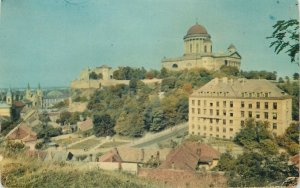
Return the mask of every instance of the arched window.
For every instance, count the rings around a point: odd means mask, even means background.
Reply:
[[[173,68],[178,68],[178,65],[177,64],[173,64],[172,67]]]
[[[192,44],[190,44],[190,53],[192,53]]]
[[[207,46],[205,44],[204,49],[205,54],[207,51]]]
[[[228,61],[226,59],[225,61],[225,65],[228,65]]]

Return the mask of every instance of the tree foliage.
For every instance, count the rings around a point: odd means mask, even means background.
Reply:
[[[115,123],[113,119],[111,119],[110,115],[106,114],[102,114],[104,115],[94,115],[93,120],[93,129],[95,136],[99,137],[100,136],[111,136],[115,134],[114,129]]]
[[[266,38],[274,40],[270,43],[270,47],[275,47],[274,51],[278,54],[284,50],[285,48],[286,52],[291,59],[291,62],[295,62],[299,65],[298,59],[299,47],[299,21],[296,19],[291,19],[289,20],[279,20],[273,27],[274,30],[271,36]]]

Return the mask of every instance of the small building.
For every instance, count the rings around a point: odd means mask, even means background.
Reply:
[[[172,151],[168,154],[166,160],[161,164],[159,168],[162,169],[188,170],[194,171],[197,170],[207,170],[211,169],[216,166],[220,156],[220,153],[213,148],[205,144],[200,143],[196,142],[188,142],[182,144],[178,146]]]
[[[30,127],[23,123],[21,123],[9,132],[6,136],[6,140],[17,141],[19,141],[25,143],[29,142],[33,142],[37,140],[37,134],[30,129]]]
[[[45,161],[55,161],[59,162],[66,161],[72,161],[74,156],[73,153],[72,153],[68,151],[52,151],[48,152],[44,160]]]
[[[172,150],[170,149],[154,149],[150,148],[144,149],[128,147],[120,147],[118,148],[114,148],[114,149],[99,157],[98,161],[101,162],[114,162],[127,163],[131,163],[144,164],[154,159],[154,158],[162,162],[166,160],[166,158],[167,154]]]

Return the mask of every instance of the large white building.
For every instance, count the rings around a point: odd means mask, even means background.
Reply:
[[[194,92],[189,98],[189,134],[210,137],[232,139],[245,123],[247,119],[252,118],[258,121],[268,121],[270,131],[272,131],[274,135],[282,135],[288,127],[292,121],[292,98],[268,80],[260,79],[229,79],[225,77],[223,78],[216,78]]]
[[[184,52],[183,56],[176,58],[166,58],[162,59],[162,67],[166,68],[166,69],[174,71],[187,69],[198,68],[204,68],[208,70],[219,70],[222,65],[236,67],[240,69],[241,60],[241,56],[237,51],[234,45],[230,45],[225,53],[213,53],[213,46],[211,38],[206,29],[201,25],[197,23],[189,29],[183,39],[184,41]]]

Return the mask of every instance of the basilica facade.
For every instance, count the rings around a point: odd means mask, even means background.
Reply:
[[[223,66],[231,66],[240,69],[241,61],[241,57],[233,44],[229,45],[229,46],[225,53],[213,53],[213,47],[211,37],[208,33],[205,27],[197,23],[191,27],[187,32],[183,39],[184,41],[184,52],[183,56],[176,58],[163,58],[161,64],[162,62],[162,67],[167,68],[165,69],[175,71],[196,68],[203,68],[209,70],[219,70]]]

